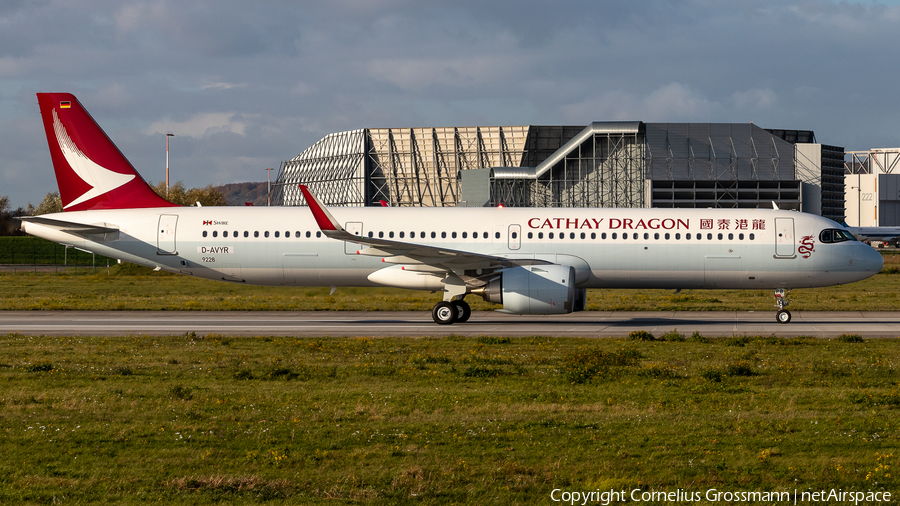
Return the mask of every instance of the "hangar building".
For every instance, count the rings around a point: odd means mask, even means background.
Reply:
[[[305,184],[329,206],[372,206],[384,201],[393,206],[516,206],[564,207],[749,208],[777,206],[820,214],[840,222],[844,219],[844,148],[817,143],[813,131],[764,129],[750,123],[650,123],[638,122],[595,122],[585,126],[512,126],[396,128],[369,128],[329,134],[294,158],[282,163],[274,189],[273,201],[281,205],[303,205],[297,184]]]

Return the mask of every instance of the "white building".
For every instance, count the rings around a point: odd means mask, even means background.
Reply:
[[[847,225],[856,227],[889,226],[900,226],[900,148],[878,148],[867,151],[854,151],[848,152],[851,156],[845,176],[845,208]]]

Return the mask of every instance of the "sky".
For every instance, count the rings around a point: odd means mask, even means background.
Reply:
[[[174,133],[169,150],[171,179],[191,187],[266,180],[265,170],[293,157],[329,133],[362,128],[390,127],[588,124],[594,121],[694,122],[752,122],[764,128],[814,130],[818,141],[855,150],[900,146],[900,64],[900,0],[732,0],[514,1],[336,0],[320,1],[255,0],[3,0],[0,4],[0,194],[9,196],[13,208],[41,202],[45,194],[57,190],[35,92],[73,92],[145,179],[154,183],[165,179],[165,133]]]

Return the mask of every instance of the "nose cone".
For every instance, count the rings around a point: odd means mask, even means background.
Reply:
[[[883,266],[884,260],[881,254],[869,245],[862,243],[854,243],[849,256],[849,267],[848,271],[853,273],[854,281],[865,279],[878,273]]]
[[[877,273],[882,269],[884,262],[883,256],[876,250],[870,246],[860,243],[858,249],[857,247],[852,256],[857,267],[866,272]]]

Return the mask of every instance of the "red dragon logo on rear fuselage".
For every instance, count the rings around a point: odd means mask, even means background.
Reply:
[[[799,241],[801,245],[798,247],[798,251],[803,258],[809,258],[814,251],[815,253],[815,246],[814,236],[810,235],[809,236],[805,236]]]

